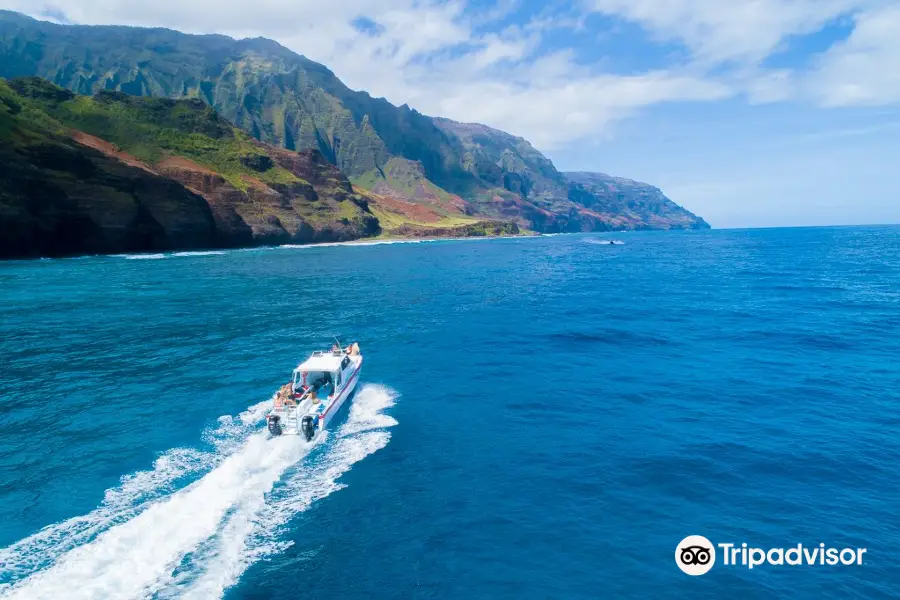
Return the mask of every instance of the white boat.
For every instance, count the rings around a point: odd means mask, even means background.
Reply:
[[[363,360],[358,343],[353,343],[345,348],[336,345],[329,351],[316,351],[293,371],[292,381],[281,388],[275,397],[273,408],[266,416],[269,433],[273,435],[303,435],[307,441],[311,441],[323,432],[344,403],[352,394],[357,384]]]

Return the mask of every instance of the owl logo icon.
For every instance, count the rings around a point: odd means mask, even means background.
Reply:
[[[675,558],[676,563],[681,570],[685,573],[692,576],[698,576],[707,573],[715,563],[715,548],[711,541],[703,536],[692,535],[683,539],[676,547]]]

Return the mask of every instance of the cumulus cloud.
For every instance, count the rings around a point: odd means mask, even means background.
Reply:
[[[682,41],[698,59],[713,62],[738,61],[760,61],[775,51],[787,36],[813,33],[840,16],[846,15],[872,4],[869,0],[600,0],[590,0],[589,8],[597,12],[620,17],[639,23],[662,39]]]
[[[848,39],[835,45],[822,55],[815,69],[806,81],[806,92],[827,106],[880,105],[900,102],[900,6],[895,5],[883,7],[862,13],[857,16],[854,30]]]
[[[751,102],[773,102],[791,99],[802,100],[823,106],[882,105],[900,102],[900,7],[892,0],[689,0],[586,0],[588,10],[625,19],[641,25],[661,40],[681,42],[690,50],[694,64],[713,68],[728,65],[730,69],[723,78],[736,92],[745,94]],[[816,33],[829,24],[847,18],[852,19],[853,29],[848,39],[838,42],[812,61],[813,67],[800,70],[762,68],[761,64],[769,57],[783,49],[786,41],[792,37]]]
[[[886,0],[582,0],[581,4],[550,4],[529,18],[509,19],[523,10],[516,0],[497,0],[492,5],[461,0],[256,0],[250,4],[242,0],[156,0],[152,3],[121,0],[56,0],[51,12],[75,23],[162,26],[193,33],[223,33],[239,37],[265,36],[330,67],[346,84],[400,104],[406,103],[427,114],[480,122],[523,136],[544,150],[605,133],[610,124],[647,106],[674,101],[710,101],[741,94],[758,103],[800,98],[831,105],[900,101],[899,49],[891,33],[900,30],[900,11]],[[609,56],[585,62],[556,35],[553,44],[545,43],[552,32],[584,30],[590,14],[598,14],[639,24],[653,40],[679,43],[688,50],[689,59],[626,75],[604,72]],[[850,38],[827,51],[809,72],[765,69],[761,63],[791,37],[815,32],[831,21],[848,16],[857,24]],[[0,6],[46,18],[50,12],[26,0],[0,0]]]

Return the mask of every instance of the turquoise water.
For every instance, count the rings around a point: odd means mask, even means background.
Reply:
[[[783,597],[788,598],[898,597],[897,549],[900,545],[900,438],[897,434],[900,333],[900,228],[873,227],[617,234],[111,257],[0,263],[0,597],[409,598]],[[295,438],[268,439],[262,418],[267,401],[307,353],[331,342],[331,335],[360,340],[365,359],[360,389],[325,440],[312,447]],[[863,566],[730,568],[718,565],[702,578],[683,575],[672,560],[677,543],[688,534],[758,546],[827,545],[869,548]]]

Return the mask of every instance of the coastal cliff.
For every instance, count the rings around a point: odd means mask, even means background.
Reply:
[[[202,102],[133,97],[117,92],[103,92],[92,98],[79,96],[38,78],[22,78],[0,84],[0,257],[53,256],[76,254],[352,240],[381,233],[378,219],[369,211],[367,200],[355,192],[347,178],[315,150],[291,152],[265,145],[231,125]]]
[[[35,20],[17,13],[0,10],[0,77],[40,76],[74,92],[87,95],[117,91],[136,96],[189,99],[207,105],[256,140],[288,151],[313,150],[347,176],[355,188],[381,198],[395,216],[419,213],[428,217],[426,221],[411,219],[405,225],[444,228],[464,217],[515,222],[519,227],[542,232],[566,232],[607,230],[708,228],[707,222],[667,199],[657,201],[625,189],[611,190],[570,179],[525,139],[476,123],[463,123],[425,115],[405,105],[399,107],[361,91],[350,90],[331,70],[265,38],[236,40],[220,35],[189,35],[171,30],[108,26],[96,27],[54,24]],[[287,226],[287,236],[297,235]]]

